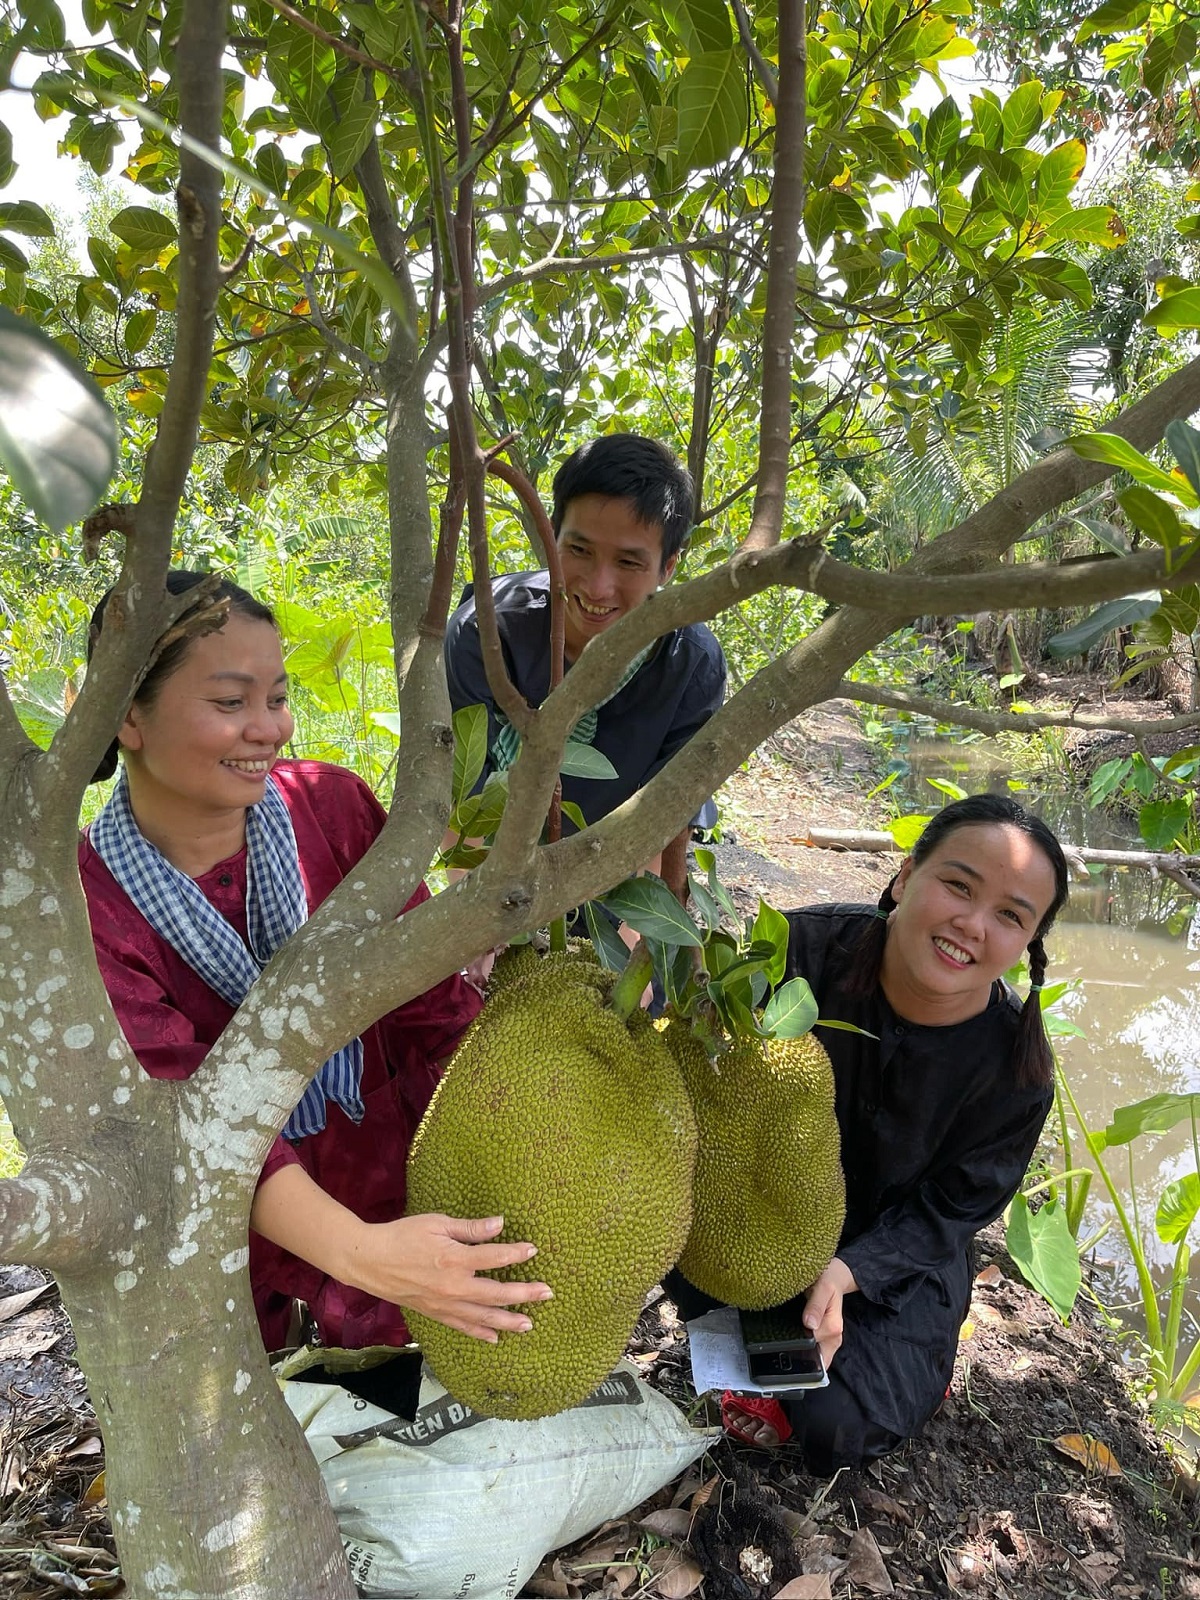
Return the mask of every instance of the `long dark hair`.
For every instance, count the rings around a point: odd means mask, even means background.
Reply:
[[[1045,1086],[1053,1082],[1054,1056],[1042,1022],[1040,994],[1046,976],[1047,958],[1043,941],[1068,896],[1070,879],[1067,861],[1058,839],[1045,823],[1008,796],[981,793],[951,803],[930,819],[911,852],[913,866],[920,866],[947,836],[968,825],[1005,825],[1026,834],[1043,852],[1055,873],[1055,897],[1027,946],[1031,986],[1021,1011],[1013,1060],[1014,1075],[1019,1086]],[[879,988],[888,931],[887,917],[897,904],[893,896],[894,876],[879,897],[879,912],[855,947],[853,976],[848,987],[850,993],[864,997]]]
[[[184,634],[174,639],[161,650],[139,685],[133,702],[145,710],[152,706],[167,679],[179,669],[193,642],[193,636]],[[213,600],[227,602],[228,614],[237,614],[278,627],[274,613],[250,593],[228,579],[220,579],[213,592]],[[183,595],[212,574],[184,569],[173,569],[166,574],[165,587],[171,596]],[[95,606],[90,622],[86,656],[90,660],[103,625],[108,603],[114,590],[110,587]],[[90,781],[94,783],[105,781],[113,776],[118,764],[119,740],[114,738]]]

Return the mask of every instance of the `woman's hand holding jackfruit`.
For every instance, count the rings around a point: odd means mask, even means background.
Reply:
[[[527,1316],[506,1306],[551,1299],[553,1291],[543,1282],[503,1282],[475,1275],[526,1262],[536,1254],[536,1248],[527,1242],[487,1244],[503,1228],[503,1218],[459,1219],[439,1214],[423,1214],[380,1224],[363,1224],[356,1230],[343,1280],[391,1302],[412,1309],[464,1333],[494,1343],[500,1331],[528,1332],[533,1326]]]
[[[857,1282],[851,1269],[839,1257],[834,1257],[808,1291],[803,1321],[805,1326],[818,1342],[824,1366],[828,1370],[842,1342],[843,1336],[843,1302],[845,1295],[857,1291]]]

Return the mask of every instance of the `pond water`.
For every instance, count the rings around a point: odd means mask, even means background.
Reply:
[[[1070,903],[1047,941],[1050,981],[1071,978],[1076,986],[1059,1005],[1085,1036],[1057,1040],[1064,1071],[1090,1127],[1103,1129],[1117,1108],[1162,1092],[1200,1092],[1200,904],[1175,884],[1144,869],[1105,869],[1072,886]],[[1115,849],[1140,847],[1133,819],[1092,810],[1055,775],[1014,774],[1011,764],[992,745],[916,742],[906,753],[907,771],[892,788],[904,810],[934,811],[942,801],[925,779],[950,779],[971,792],[1010,792],[1010,785],[1023,785],[1016,797],[1036,810],[1066,842]],[[1168,1134],[1143,1136],[1107,1155],[1110,1174],[1123,1194],[1136,1190],[1147,1257],[1159,1283],[1166,1287],[1176,1248],[1160,1242],[1154,1228],[1154,1208],[1165,1185],[1197,1169],[1190,1126],[1182,1125]],[[1097,1177],[1090,1192],[1082,1237],[1111,1221],[1113,1227],[1094,1252],[1101,1271],[1095,1285],[1108,1308],[1138,1319],[1135,1276],[1109,1201]],[[1186,1313],[1193,1321],[1184,1343],[1200,1335],[1200,1268],[1195,1268]],[[1086,1152],[1077,1146],[1072,1152],[1077,1165],[1087,1165]]]

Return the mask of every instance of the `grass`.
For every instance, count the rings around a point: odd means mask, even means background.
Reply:
[[[17,1176],[24,1162],[24,1154],[16,1139],[7,1115],[0,1110],[0,1179]]]

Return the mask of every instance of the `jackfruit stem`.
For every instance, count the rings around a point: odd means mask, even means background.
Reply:
[[[640,940],[632,951],[629,961],[617,979],[609,997],[608,1006],[622,1021],[628,1020],[636,1011],[641,1003],[642,996],[653,975],[653,960],[644,940]]]
[[[550,954],[561,954],[566,953],[568,947],[566,921],[565,916],[550,921],[549,930]]]

